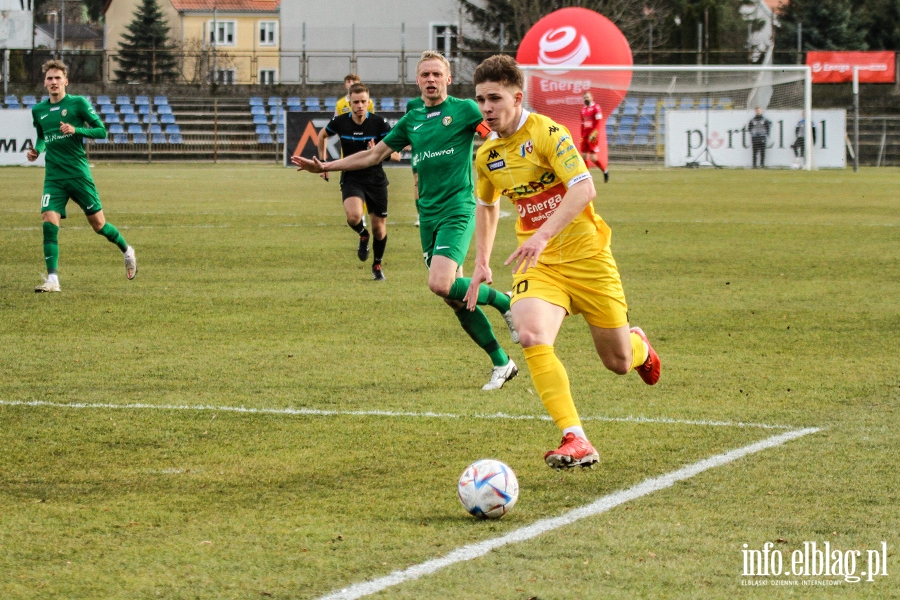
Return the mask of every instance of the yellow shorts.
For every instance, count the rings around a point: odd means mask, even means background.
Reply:
[[[537,298],[564,308],[570,315],[583,314],[589,324],[603,328],[617,328],[628,324],[627,305],[616,263],[608,245],[600,254],[568,263],[549,265],[541,263],[524,273],[514,273],[512,303],[525,298]]]

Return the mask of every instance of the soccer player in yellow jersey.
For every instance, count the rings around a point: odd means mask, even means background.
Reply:
[[[592,201],[596,195],[593,180],[567,129],[544,116],[523,109],[523,74],[511,57],[499,55],[487,59],[477,67],[474,76],[477,103],[492,132],[477,153],[475,164],[478,177],[476,189],[476,263],[466,300],[468,309],[474,308],[479,285],[492,282],[490,259],[498,221],[500,195],[511,199],[518,213],[516,228],[519,246],[504,263],[513,266],[514,280],[511,313],[535,387],[545,407],[563,434],[561,446],[545,454],[545,460],[552,468],[586,467],[598,461],[599,455],[586,437],[571,395],[567,372],[555,354],[553,344],[566,315],[583,313],[590,329],[597,353],[606,368],[622,376],[634,368],[646,383],[653,386],[660,377],[660,361],[641,328],[629,328],[626,302],[617,267],[610,250],[610,228],[593,210]]]
[[[350,113],[352,109],[350,98],[350,88],[357,83],[361,83],[361,80],[359,76],[351,73],[344,77],[344,84],[347,94],[338,100],[335,106],[335,111],[334,116],[339,116],[342,114]],[[370,98],[367,105],[367,111],[370,113],[375,113],[374,101]]]

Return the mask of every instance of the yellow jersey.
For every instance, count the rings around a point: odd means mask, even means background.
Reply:
[[[513,202],[517,211],[516,234],[521,246],[553,213],[560,204],[567,189],[591,176],[567,129],[545,116],[524,110],[516,133],[507,138],[501,138],[493,131],[477,152],[475,163],[477,175],[476,194],[479,204],[493,205],[504,195]],[[611,230],[595,212],[590,202],[581,213],[558,234],[551,239],[538,260],[546,264],[561,264],[597,255],[609,245]]]
[[[335,116],[351,112],[351,108],[348,95],[338,100],[335,106]],[[374,113],[375,111],[374,103],[370,97],[367,108],[368,113]]]

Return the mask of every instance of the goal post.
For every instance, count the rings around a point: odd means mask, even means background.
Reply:
[[[830,148],[818,148],[813,129],[811,70],[808,66],[699,65],[628,65],[554,66],[520,65],[525,76],[524,104],[528,109],[548,116],[569,128],[577,146],[581,139],[580,112],[584,92],[590,91],[595,102],[601,106],[609,156],[612,161],[637,161],[664,162],[667,166],[702,165],[750,167],[752,153],[747,126],[757,106],[773,122],[767,145],[767,166],[800,167],[808,170],[816,166],[843,166],[844,115],[828,115],[834,122],[822,120],[821,129],[828,130]],[[794,132],[802,119],[801,135]],[[802,146],[803,161],[796,160]],[[826,138],[823,130],[819,141]]]

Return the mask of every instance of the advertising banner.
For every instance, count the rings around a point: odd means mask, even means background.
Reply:
[[[23,166],[44,166],[44,157],[43,152],[33,164],[27,161],[26,152],[34,147],[36,132],[33,125],[31,111],[27,109],[7,109],[0,111],[0,166],[18,165]]]
[[[326,126],[334,116],[332,112],[288,112],[286,127],[285,166],[293,166],[290,161],[292,156],[297,155],[307,158],[312,158],[318,156],[317,143],[318,132]],[[338,136],[331,136],[328,140],[328,160],[335,160],[340,158],[340,145]],[[386,119],[392,127],[405,114],[401,112],[380,112],[379,115]],[[409,164],[410,157],[408,152],[401,152],[401,164]]]
[[[806,64],[811,67],[813,83],[844,83],[852,81],[853,71],[854,66],[859,67],[859,82],[864,83],[895,83],[895,51],[816,51],[807,53]]]
[[[755,115],[755,111],[727,110],[705,111],[685,111],[673,110],[666,113],[666,166],[673,167],[700,165],[748,168],[752,166],[752,154],[751,137],[748,132],[748,124]],[[844,168],[846,164],[845,140],[846,132],[846,110],[813,110],[814,138],[812,160],[814,168]],[[803,116],[802,110],[769,110],[762,115],[772,123],[766,142],[765,167],[793,167],[797,161],[793,147],[797,139],[797,127]]]

